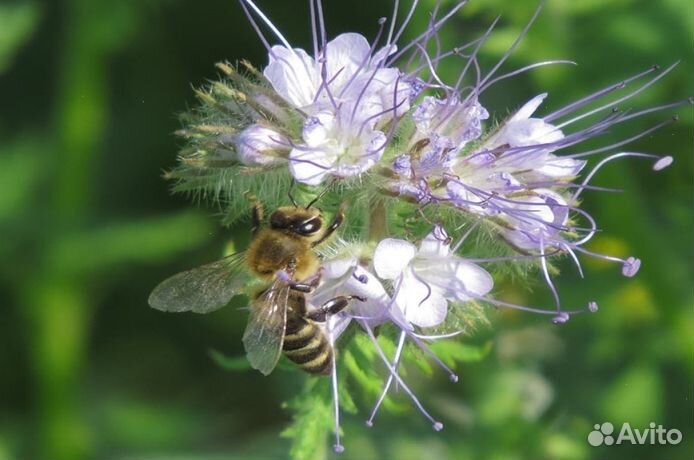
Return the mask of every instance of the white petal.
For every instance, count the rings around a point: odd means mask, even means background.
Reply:
[[[456,296],[460,300],[467,300],[471,297],[480,297],[485,295],[490,292],[493,287],[493,278],[486,270],[472,263],[460,260],[457,265],[455,275],[457,280],[461,282],[464,288],[462,294],[459,290]]]
[[[401,309],[405,317],[409,323],[422,327],[432,327],[442,323],[445,319],[447,312],[447,302],[440,292],[411,275],[411,273],[406,273],[403,277],[396,294],[395,301],[396,305]]]
[[[329,316],[326,323],[326,329],[331,336],[333,341],[337,340],[348,327],[352,320],[351,316],[348,312],[344,312],[344,311],[334,315]]]
[[[370,50],[369,44],[366,38],[359,34],[355,33],[344,33],[339,35],[326,45],[326,57],[327,77],[331,88],[335,93],[339,93],[344,85],[350,80],[359,67],[368,58]]]
[[[308,146],[316,147],[327,142],[330,138],[333,132],[335,123],[335,114],[329,111],[321,111],[310,117],[305,122],[302,131],[302,137]]]
[[[269,80],[273,88],[288,102],[295,107],[300,108],[311,104],[317,90],[318,82],[318,74],[315,62],[303,49],[288,49],[282,46],[273,46],[270,56],[270,62],[263,72],[264,76]]]
[[[323,276],[320,284],[316,290],[310,295],[309,300],[312,308],[317,308],[336,297],[344,295],[354,295],[364,298],[365,302],[354,298],[348,306],[339,316],[349,315],[358,317],[358,319],[367,321],[372,327],[385,322],[390,316],[389,311],[391,300],[381,283],[375,276],[362,267],[356,265],[356,259],[343,259],[336,261],[331,261],[323,264]],[[328,278],[334,275],[339,275],[339,278]]]
[[[332,260],[324,262],[321,267],[322,279],[333,279],[340,278],[346,274],[348,270],[353,269],[357,264],[357,258],[346,258],[344,259]]]
[[[506,124],[500,133],[495,143],[497,145],[508,144],[513,147],[537,144],[545,144],[555,142],[564,138],[563,132],[559,129],[539,119],[530,118],[532,119],[511,121]]]
[[[509,206],[514,208],[525,216],[513,217],[506,215],[505,219],[513,230],[504,231],[504,237],[517,247],[524,249],[539,250],[541,239],[547,247],[549,241],[560,231],[557,227],[566,224],[570,211],[564,198],[554,191],[547,189],[536,189],[537,195],[527,196],[520,196],[516,198],[523,203],[510,203]]]
[[[380,131],[364,132],[363,136],[370,136],[369,140],[365,138],[354,139],[353,144],[339,155],[339,159],[336,165],[333,169],[333,175],[340,177],[348,177],[358,175],[366,171],[376,164],[382,155],[387,141],[385,134]],[[368,143],[363,142],[368,140]]]
[[[450,243],[447,241],[448,235],[441,226],[437,225],[431,233],[429,233],[422,241],[417,256],[426,258],[433,257],[447,257],[450,253]]]
[[[382,299],[388,296],[380,281],[371,273],[362,267],[358,265],[350,278],[345,281],[345,287],[349,292],[349,294],[362,296],[371,299]]]
[[[334,159],[329,154],[324,151],[318,150],[306,150],[299,148],[294,148],[289,155],[289,168],[292,175],[297,181],[310,185],[319,185],[322,181],[324,177],[331,169]]]
[[[548,158],[540,168],[536,170],[536,172],[545,176],[554,177],[572,177],[577,175],[581,170],[585,166],[586,162],[582,160],[577,160],[570,158],[566,158],[558,157],[548,153]]]
[[[374,54],[371,60],[371,65],[377,65],[379,64],[390,56],[397,52],[397,45],[391,44],[383,47]]]
[[[386,279],[396,279],[414,257],[416,253],[416,247],[408,242],[400,239],[386,238],[380,242],[375,250],[373,260],[374,268],[379,277]]]
[[[487,294],[493,288],[493,278],[486,270],[460,257],[454,256],[426,259],[417,259],[413,266],[414,271],[418,277],[439,292],[445,297],[450,299],[467,300]]]
[[[534,113],[544,100],[547,96],[547,93],[542,93],[529,101],[525,104],[511,117],[510,121],[523,120],[529,119]]]

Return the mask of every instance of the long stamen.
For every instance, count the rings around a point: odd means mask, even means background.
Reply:
[[[606,164],[618,158],[627,157],[637,157],[648,158],[657,160],[653,166],[654,170],[658,171],[672,163],[672,157],[667,156],[663,157],[651,154],[636,152],[623,152],[614,154],[603,159],[593,168],[580,185],[586,185],[601,168]],[[584,189],[580,187],[571,198],[574,200],[579,196]]]
[[[587,307],[584,309],[567,311],[563,310],[558,315],[556,310],[548,310],[536,307],[529,307],[499,300],[484,296],[477,296],[469,294],[472,297],[485,302],[501,307],[538,314],[553,316],[552,321],[556,324],[561,324],[566,322],[573,315],[583,313],[587,311],[592,312],[597,311],[596,304],[594,301],[589,302]]]
[[[477,44],[483,38],[480,38],[456,47],[433,58],[430,58],[431,63],[438,65],[442,61],[447,58],[454,56],[460,56],[466,58],[470,58],[471,55],[466,55],[461,52],[467,48]],[[411,70],[408,70],[408,76],[414,76],[419,75],[419,73],[428,67],[428,64],[423,64],[418,66]],[[409,69],[411,64],[411,63],[410,64],[403,67]]]
[[[309,0],[310,10],[311,33],[312,39],[314,60],[318,59],[319,48],[318,43],[317,19],[316,14],[314,0]]]
[[[426,345],[417,335],[411,333],[407,335],[416,343],[418,347],[428,355],[435,362],[448,374],[449,378],[453,383],[457,383],[459,380],[459,376],[451,369],[432,351]]]
[[[369,337],[381,359],[397,383],[399,384],[412,400],[415,405],[426,419],[430,421],[434,430],[439,431],[443,428],[443,424],[433,418],[423,406],[415,395],[399,375],[394,367],[389,362],[372,331],[370,326],[365,321],[360,321],[362,327],[366,330]]]
[[[269,19],[255,4],[252,0],[241,0],[249,5],[260,18],[282,43],[287,49],[292,50],[292,47],[286,39],[274,25]]]
[[[392,41],[392,43],[397,43],[404,32],[406,28],[409,24],[413,16],[419,2],[419,0],[413,0],[412,4],[408,13],[406,17]],[[387,43],[391,43],[390,39]],[[396,21],[393,19],[393,23]]]
[[[544,5],[544,0],[540,2],[540,3],[528,23],[521,32],[506,52],[499,61],[490,71],[487,75],[480,83],[477,87],[483,87],[487,82],[494,74],[505,62],[510,56],[520,42],[526,34],[535,21]]]
[[[559,129],[574,123],[580,120],[605,110],[633,97],[647,89],[670,72],[680,62],[676,62],[647,82],[633,91],[613,101],[575,117],[556,126]]]
[[[573,61],[567,60],[552,60],[548,61],[544,61],[529,65],[508,73],[499,76],[488,82],[481,87],[479,91],[481,93],[498,82],[503,80],[520,74],[536,68],[546,66],[548,65],[565,64],[577,65],[577,63]]]
[[[622,264],[622,274],[626,277],[634,277],[639,270],[641,265],[640,259],[631,256],[626,259],[608,255],[593,252],[579,246],[575,246],[574,249],[579,252],[597,258]]]
[[[623,121],[625,121],[645,115],[651,113],[663,111],[668,110],[679,107],[685,105],[690,105],[694,104],[694,97],[689,97],[689,98],[682,100],[670,103],[652,107],[645,109],[632,113],[625,117]]]
[[[388,35],[386,41],[386,46],[390,45],[393,37],[394,29],[396,24],[398,11],[399,7],[399,0],[395,0],[394,2],[393,11],[391,17],[389,30]]]
[[[368,52],[364,57],[357,68],[353,73],[351,77],[341,90],[339,97],[342,97],[356,78],[362,74],[362,70],[366,68],[370,61],[374,53],[376,47],[384,30],[384,27],[386,20],[385,18],[380,18],[378,22],[379,29]]]
[[[580,99],[542,118],[546,123],[550,123],[555,120],[569,114],[586,105],[614,91],[625,88],[630,83],[644,76],[659,70],[659,66],[656,65],[651,67],[647,70],[621,81],[611,85],[596,92]]]
[[[540,260],[542,271],[546,282],[554,298],[556,307],[557,313],[561,313],[561,307],[559,295],[555,286],[551,279],[547,265],[546,258],[544,257],[545,253],[545,249],[544,242],[542,235],[540,237],[540,256],[541,254]]]
[[[320,47],[323,53],[325,53],[327,40],[327,34],[324,17],[323,10],[322,0],[315,0],[318,14],[318,20],[320,35]]]
[[[468,2],[465,0],[459,3],[455,6],[444,16],[439,20],[427,31],[421,34],[402,49],[390,58],[388,62],[391,63],[395,61],[412,48],[415,44],[420,42],[431,34],[435,33]]]
[[[581,278],[584,278],[584,274],[582,268],[582,267],[578,258],[574,251],[569,247],[565,245],[564,248],[567,251],[574,262]]]
[[[344,451],[344,447],[341,443],[340,436],[340,419],[339,396],[337,368],[334,344],[334,338],[332,331],[328,331],[330,345],[333,351],[333,356],[331,368],[331,374],[333,398],[334,422],[334,427],[335,443],[333,448],[336,453],[341,453]]]
[[[421,51],[424,58],[426,62],[431,76],[439,85],[439,87],[448,89],[453,90],[453,88],[445,84],[442,80],[437,73],[436,69],[431,59],[430,59],[423,46],[417,43],[416,47]]]
[[[451,250],[451,253],[455,254],[463,243],[464,243],[471,233],[480,225],[481,221],[482,220],[478,219],[476,221],[472,223],[470,227]]]
[[[275,57],[271,46],[265,37],[260,28],[248,9],[245,3],[245,0],[239,0],[240,5],[250,23],[252,27],[267,50],[271,57]]]
[[[393,382],[393,377],[391,373],[388,378],[378,399],[373,409],[369,418],[366,422],[366,426],[372,427],[374,419],[378,412]],[[402,331],[399,338],[395,354],[393,359],[394,367],[397,370],[402,352],[404,347],[405,341],[407,335],[405,331]]]
[[[611,144],[607,146],[565,156],[564,158],[571,158],[575,159],[582,158],[599,153],[617,148],[644,137],[676,121],[674,117],[658,124],[635,135],[621,141]],[[621,120],[624,121],[626,117]]]
[[[454,86],[457,90],[460,87],[469,68],[473,63],[477,64],[477,55],[482,47],[486,42],[489,37],[500,19],[500,16],[497,16],[479,40],[471,55],[468,57],[467,61]]]

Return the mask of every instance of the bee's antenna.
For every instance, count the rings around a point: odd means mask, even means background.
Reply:
[[[317,202],[329,191],[332,186],[336,181],[336,179],[333,179],[325,188],[325,189],[318,194],[306,207],[306,210],[310,208]]]
[[[299,207],[297,203],[292,194],[292,191],[296,183],[294,179],[292,179],[290,185],[290,187],[287,193],[290,200],[294,207]]]

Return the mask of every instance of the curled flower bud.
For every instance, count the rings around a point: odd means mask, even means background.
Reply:
[[[489,117],[488,112],[475,100],[461,101],[455,96],[445,99],[439,99],[428,95],[413,111],[412,116],[417,128],[417,137],[425,138],[442,137],[448,140],[451,148],[460,149],[467,143],[479,137],[482,131],[481,122]]]
[[[282,159],[288,153],[287,142],[283,135],[271,129],[256,124],[250,126],[237,135],[234,140],[239,161],[248,166],[259,165],[265,166],[280,163]]]

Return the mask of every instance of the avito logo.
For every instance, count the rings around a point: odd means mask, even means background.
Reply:
[[[589,444],[595,447],[603,445],[610,446],[614,444],[624,444],[628,443],[636,445],[654,445],[658,444],[662,445],[667,444],[675,445],[680,443],[682,439],[682,433],[676,429],[666,429],[661,425],[657,425],[653,422],[649,423],[649,428],[642,429],[634,428],[628,423],[623,423],[619,433],[615,433],[614,425],[608,421],[604,423],[594,425],[594,430],[590,432],[587,439]]]

